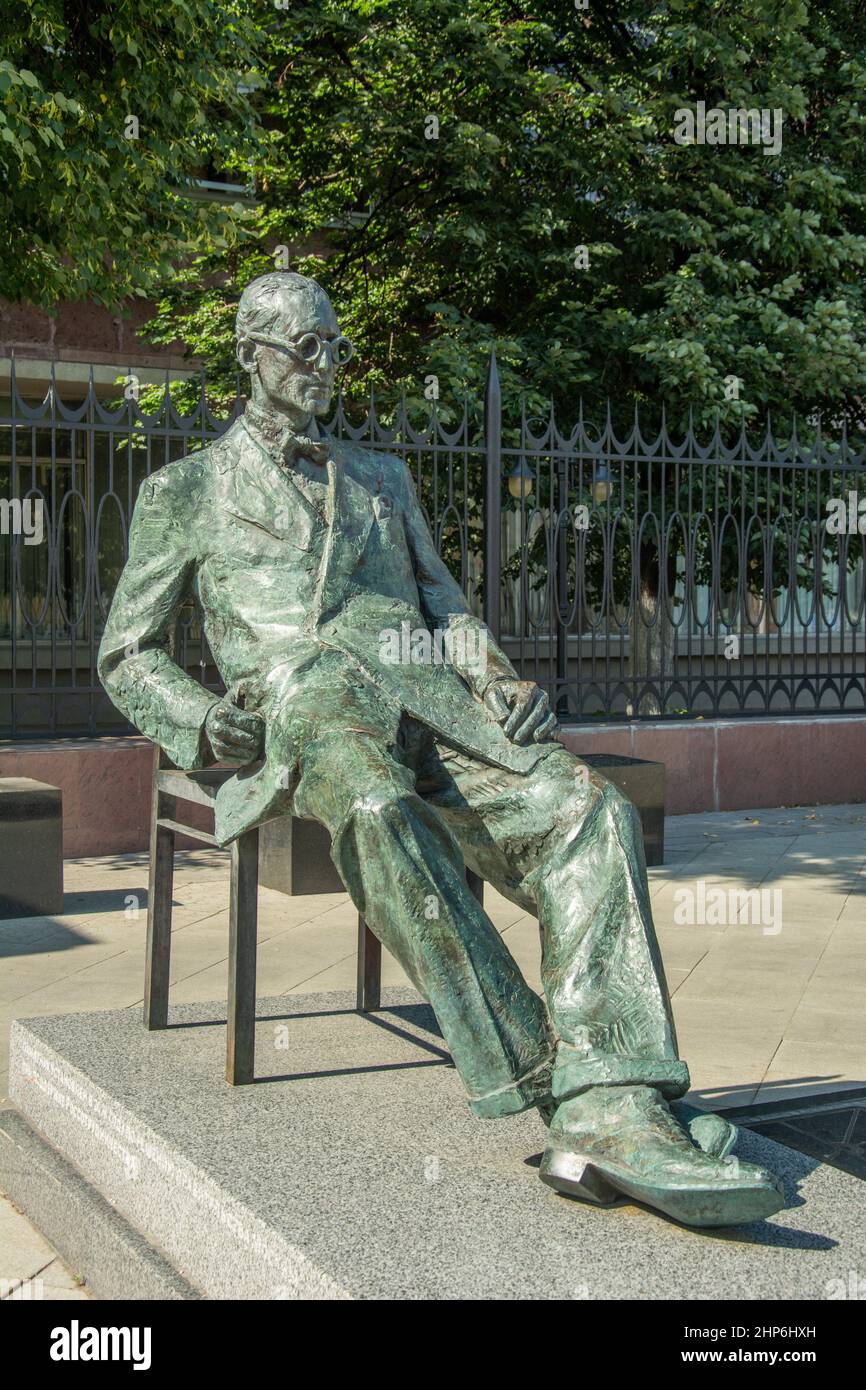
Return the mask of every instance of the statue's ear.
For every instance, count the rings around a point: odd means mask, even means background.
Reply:
[[[251,339],[247,337],[239,337],[236,346],[236,354],[238,362],[243,369],[252,375],[256,370],[256,361],[258,345]]]

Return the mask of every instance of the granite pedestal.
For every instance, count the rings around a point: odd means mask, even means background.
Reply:
[[[259,832],[259,885],[293,896],[313,895],[320,893],[344,893],[345,888],[330,855],[330,836],[326,828],[316,822],[291,816],[283,816],[261,825]]]
[[[60,789],[25,777],[0,778],[0,918],[55,915],[63,912],[62,794]]]
[[[664,864],[665,787],[665,767],[663,763],[608,753],[578,753],[579,757],[608,780],[630,799],[638,811],[642,827],[646,862],[649,867]]]
[[[536,1168],[546,1133],[536,1112],[493,1122],[473,1117],[429,1009],[408,990],[388,990],[381,1014],[358,1015],[350,992],[260,999],[257,1044],[261,1080],[233,1089],[223,1080],[224,1004],[187,1005],[173,1009],[168,1031],[145,1032],[137,1009],[19,1021],[13,1024],[9,1098],[17,1108],[0,1133],[0,1184],[104,1297],[141,1296],[148,1252],[168,1297],[346,1299],[820,1299],[861,1266],[866,1242],[866,1209],[859,1180],[760,1137],[742,1133],[738,1153],[776,1169],[786,1181],[790,1207],[770,1221],[716,1233],[685,1230],[633,1204],[600,1211],[559,1197],[539,1182]],[[58,1214],[58,1199],[38,1177],[53,1153],[84,1186],[80,1216]],[[128,1227],[110,1242],[94,1228],[109,1210]],[[116,1254],[124,1237],[138,1253],[134,1279]]]

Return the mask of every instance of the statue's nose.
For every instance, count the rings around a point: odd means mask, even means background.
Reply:
[[[320,352],[316,362],[316,368],[320,375],[333,375],[336,365],[334,348],[330,342],[324,340],[321,345]]]

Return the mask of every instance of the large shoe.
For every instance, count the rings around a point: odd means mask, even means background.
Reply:
[[[600,1205],[609,1205],[624,1196],[648,1205],[685,1224],[702,1227],[730,1226],[764,1219],[786,1205],[780,1181],[763,1168],[730,1157],[714,1158],[699,1150],[685,1132],[656,1088],[639,1087],[596,1087],[562,1103],[551,1121],[548,1146],[541,1161],[540,1179],[559,1192]]]

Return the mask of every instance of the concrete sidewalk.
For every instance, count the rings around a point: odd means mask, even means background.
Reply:
[[[667,864],[650,871],[654,913],[673,1000],[681,1052],[690,1064],[695,1098],[704,1105],[735,1106],[866,1084],[866,1032],[862,1024],[866,982],[866,805],[683,816],[667,820]],[[148,872],[145,854],[66,861],[66,913],[61,917],[0,922],[0,1097],[6,1094],[9,1021],[18,1017],[141,1005]],[[261,890],[258,993],[263,996],[354,987],[356,915],[346,894],[292,899]],[[178,855],[175,882],[172,1000],[176,1003],[224,999],[227,938],[227,854],[204,849]],[[531,983],[540,986],[537,922],[488,888],[485,906]],[[400,968],[385,955],[384,984],[406,984]],[[735,895],[763,889],[749,901]]]

